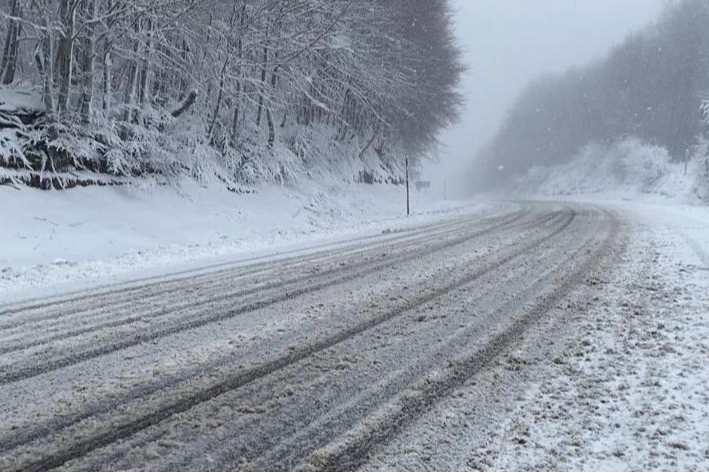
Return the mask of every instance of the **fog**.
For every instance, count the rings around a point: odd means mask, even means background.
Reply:
[[[665,0],[452,0],[455,11],[455,28],[459,43],[464,51],[464,60],[469,69],[464,76],[462,89],[466,102],[460,123],[440,136],[444,145],[438,163],[426,165],[424,177],[433,181],[433,193],[442,193],[446,181],[449,197],[464,190],[465,184],[461,178],[471,167],[474,156],[481,146],[493,136],[515,98],[530,81],[544,73],[562,71],[572,66],[580,66],[601,57],[630,33],[652,22],[660,14]]]

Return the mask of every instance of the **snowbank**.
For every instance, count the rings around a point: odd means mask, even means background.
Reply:
[[[262,252],[271,252],[368,232],[380,233],[390,227],[409,225],[451,213],[471,210],[456,202],[440,202],[422,193],[412,192],[413,217],[405,219],[405,191],[404,186],[309,182],[299,187],[263,187],[253,194],[234,194],[218,184],[205,187],[186,179],[180,186],[163,186],[148,184],[104,188],[92,187],[50,192],[26,188],[0,187],[0,305],[12,298],[45,294],[48,288],[71,289],[90,283],[113,282],[117,276],[127,279],[173,271]]]

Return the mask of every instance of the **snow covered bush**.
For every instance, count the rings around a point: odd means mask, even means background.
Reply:
[[[668,175],[672,174],[677,165],[672,165],[670,155],[664,148],[646,144],[636,138],[631,137],[606,145],[598,143],[593,143],[583,147],[571,161],[565,164],[549,167],[535,166],[522,178],[516,181],[515,187],[527,193],[541,193],[547,195],[559,195],[582,194],[615,191],[638,192],[645,193],[656,192]]]

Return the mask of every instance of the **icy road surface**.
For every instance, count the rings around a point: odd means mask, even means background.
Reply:
[[[308,255],[230,265],[158,281],[147,281],[0,308],[0,470],[244,470],[393,468],[460,469],[521,466],[519,448],[528,453],[529,432],[518,433],[516,421],[530,423],[544,391],[545,366],[571,377],[580,370],[569,345],[586,354],[595,346],[594,330],[607,329],[599,316],[585,317],[628,284],[655,285],[653,294],[663,294],[660,282],[649,280],[647,267],[629,263],[645,256],[628,251],[634,228],[621,211],[590,204],[533,203],[501,205],[495,214],[461,217],[414,229],[372,237]],[[563,404],[550,402],[547,433],[566,415]],[[613,280],[620,262],[627,264],[622,281]],[[628,296],[627,306],[636,311],[642,302]],[[564,391],[564,378],[552,386],[546,388]],[[541,448],[535,459],[542,461],[550,448]]]

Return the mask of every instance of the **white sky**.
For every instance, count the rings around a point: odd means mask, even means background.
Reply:
[[[434,181],[434,189],[441,189],[441,181],[448,179],[450,189],[455,178],[468,171],[479,148],[493,136],[513,101],[529,81],[546,72],[562,71],[574,65],[582,66],[606,53],[629,33],[653,22],[660,12],[666,0],[451,0],[455,11],[456,32],[460,45],[464,50],[464,60],[469,69],[463,80],[466,107],[459,125],[443,134],[442,141],[446,146],[439,164],[427,166],[423,176]]]

